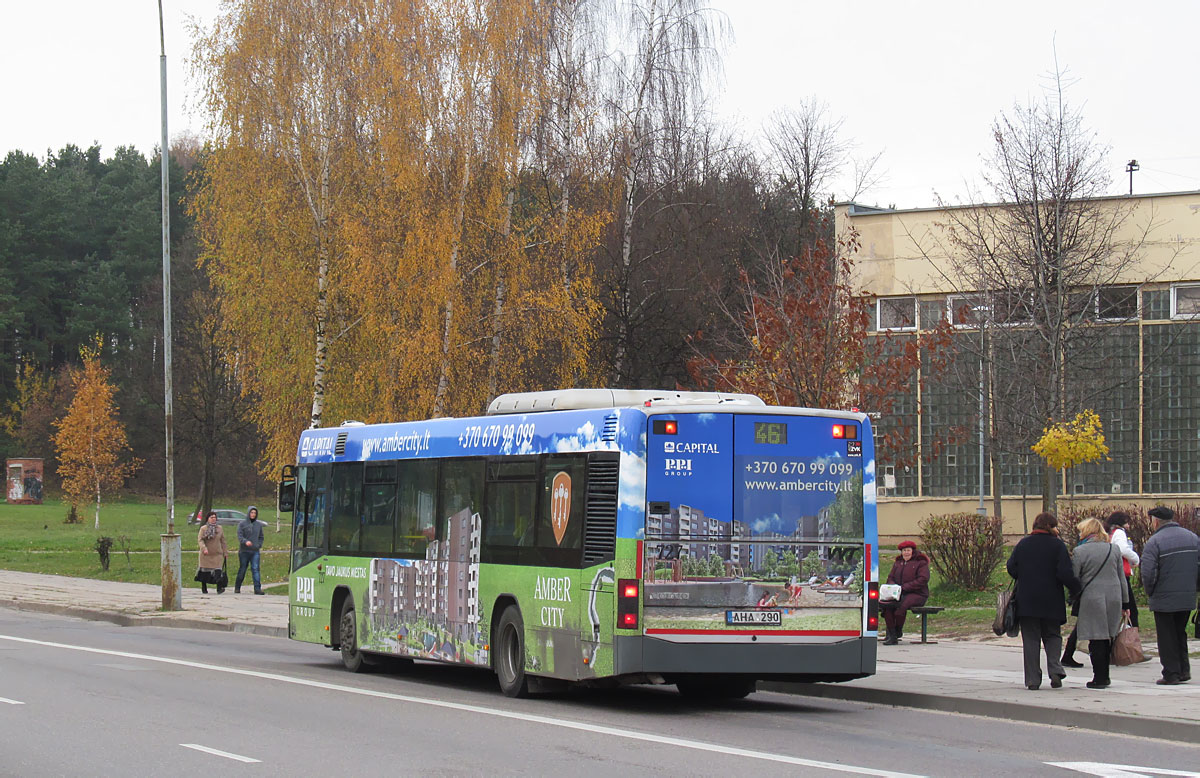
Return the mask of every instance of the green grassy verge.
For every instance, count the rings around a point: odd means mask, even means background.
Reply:
[[[0,501],[0,569],[149,584],[161,584],[160,562],[161,536],[166,530],[166,510],[163,504],[131,499],[101,505],[100,530],[94,529],[94,514],[81,511],[80,524],[64,524],[67,507],[61,500],[48,500],[41,505],[11,505]],[[288,572],[288,553],[270,553],[289,549],[287,529],[277,534],[272,516],[265,522],[264,553],[260,559],[263,584],[286,581]],[[193,506],[177,503],[175,530],[181,535],[183,580],[185,587],[200,587],[192,579],[197,563],[197,526],[187,524],[186,519]],[[110,554],[110,569],[104,572],[94,545],[100,535],[114,539]],[[236,531],[235,527],[223,527],[230,549],[229,574],[232,582],[237,570]],[[123,537],[130,552],[127,557],[120,543]]]

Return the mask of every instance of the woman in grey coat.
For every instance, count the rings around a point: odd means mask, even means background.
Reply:
[[[1073,569],[1083,588],[1080,598],[1077,625],[1078,639],[1089,641],[1089,652],[1093,669],[1093,680],[1086,684],[1089,689],[1106,689],[1110,684],[1109,670],[1112,641],[1120,630],[1125,602],[1125,586],[1120,551],[1113,546],[1099,519],[1089,518],[1079,525],[1080,540],[1073,554]]]

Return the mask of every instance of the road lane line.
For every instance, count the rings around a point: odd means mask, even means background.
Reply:
[[[227,758],[246,763],[259,763],[261,760],[256,759],[196,744],[186,744],[178,744],[183,747]]]
[[[0,697],[0,703],[4,703],[14,705],[21,705],[25,704],[24,702],[10,699],[6,698]]]
[[[910,774],[800,758],[786,755],[727,746],[594,724],[462,703],[458,703],[353,687],[266,672],[219,666],[185,660],[38,640],[0,634],[0,640],[147,661],[275,681],[289,684],[497,717],[615,737],[658,744],[824,770],[890,778],[915,778]]]

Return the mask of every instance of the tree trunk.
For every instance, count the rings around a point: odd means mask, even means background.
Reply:
[[[500,355],[502,339],[502,322],[506,293],[505,272],[506,268],[505,261],[497,262],[497,274],[492,321],[492,341],[488,374],[488,400],[494,399],[498,393],[498,386],[500,366]],[[512,214],[515,198],[514,188],[510,187],[506,195],[506,204],[505,215],[501,230],[502,244],[505,259],[507,256],[508,244],[511,234]]]
[[[434,399],[432,416],[436,418],[445,415],[446,395],[448,391],[449,365],[452,340],[454,307],[453,302],[454,289],[458,286],[457,271],[457,260],[461,247],[463,226],[465,218],[465,201],[471,173],[469,153],[464,150],[465,155],[457,200],[451,251],[449,261],[449,265],[453,286],[447,298],[444,315],[444,324],[441,348],[441,362],[440,373]]]

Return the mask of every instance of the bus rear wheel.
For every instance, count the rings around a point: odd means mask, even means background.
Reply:
[[[756,691],[757,683],[755,679],[745,679],[733,677],[709,677],[700,676],[676,679],[677,690],[685,697],[693,700],[708,701],[741,699]]]
[[[359,649],[357,633],[356,614],[352,598],[348,597],[343,603],[339,625],[340,653],[343,663],[347,670],[357,673],[366,671],[374,662]]]
[[[529,683],[525,673],[525,652],[523,619],[517,606],[509,605],[504,611],[498,624],[494,643],[495,647],[494,669],[497,675],[501,690],[507,696],[516,698],[525,697],[529,694]]]

